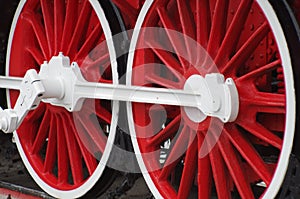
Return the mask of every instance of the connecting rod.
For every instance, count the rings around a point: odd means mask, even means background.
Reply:
[[[19,90],[20,94],[16,104],[13,109],[0,110],[0,128],[7,133],[15,131],[29,111],[35,109],[41,101],[45,103],[49,103],[55,106],[60,106],[65,108],[71,112],[80,110],[85,99],[103,99],[108,100],[158,104],[179,106],[187,108],[186,111],[195,109],[205,116],[218,117],[223,123],[234,121],[238,113],[238,93],[233,80],[229,78],[225,80],[223,75],[218,73],[209,74],[204,77],[198,75],[194,75],[187,79],[183,89],[177,89],[157,88],[127,85],[111,84],[86,81],[82,75],[79,67],[76,62],[70,63],[70,59],[61,53],[57,56],[53,56],[49,63],[44,61],[38,74],[34,69],[28,70],[24,78],[0,76],[0,88],[13,89]]]

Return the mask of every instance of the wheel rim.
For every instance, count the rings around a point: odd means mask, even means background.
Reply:
[[[288,163],[288,159],[293,141],[295,118],[295,99],[293,78],[289,52],[281,26],[273,9],[268,2],[258,1],[193,1],[187,2],[174,0],[157,2],[147,1],[138,20],[136,30],[132,40],[131,50],[138,49],[136,52],[129,54],[127,84],[181,89],[186,79],[194,74],[204,75],[211,72],[216,72],[214,68],[202,69],[194,65],[197,61],[189,49],[192,45],[193,52],[198,50],[184,35],[189,37],[202,47],[213,61],[219,72],[225,76],[233,78],[238,89],[240,101],[239,114],[235,122],[222,124],[216,119],[210,119],[198,124],[190,121],[183,109],[179,107],[170,107],[164,106],[128,103],[128,115],[134,148],[137,155],[138,161],[148,185],[156,198],[164,198],[208,198],[212,197],[225,198],[239,197],[244,198],[264,197],[273,198],[280,188]],[[140,27],[155,27],[168,29],[162,36],[164,40],[160,40],[158,34],[164,31],[151,28],[139,30]],[[203,144],[210,149],[207,155],[200,154]]]
[[[85,100],[82,110],[77,113],[70,113],[62,108],[43,103],[35,110],[30,113],[14,135],[21,156],[28,170],[38,184],[51,195],[58,197],[76,198],[81,196],[91,189],[103,173],[114,139],[117,119],[118,103],[104,100]],[[44,61],[48,61],[60,52],[69,57],[71,61],[76,61],[79,65],[84,76],[89,81],[117,84],[117,65],[109,61],[115,59],[115,51],[111,40],[105,40],[111,37],[111,32],[103,11],[98,1],[91,0],[79,1],[67,1],[57,0],[53,1],[33,0],[31,1],[21,1],[17,10],[12,26],[8,48],[6,74],[12,76],[23,76],[28,69],[33,68],[37,70]],[[18,96],[18,92],[8,91],[8,103],[13,107]]]

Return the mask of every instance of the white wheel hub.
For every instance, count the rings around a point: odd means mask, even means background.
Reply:
[[[185,112],[191,121],[198,123],[205,120],[207,116],[213,116],[218,118],[224,122],[230,122],[235,120],[238,114],[239,106],[238,93],[235,85],[233,79],[229,78],[224,82],[224,76],[217,73],[209,74],[204,78],[200,75],[193,75],[188,78],[184,86],[184,90],[202,94],[200,97],[199,102],[205,104],[198,107],[184,107]]]

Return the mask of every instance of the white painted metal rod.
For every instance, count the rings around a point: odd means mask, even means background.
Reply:
[[[178,89],[155,88],[138,86],[117,85],[98,83],[84,83],[76,84],[75,89],[76,96],[82,96],[82,98],[101,99],[124,101],[144,103],[148,103],[169,105],[182,106],[195,107],[199,107],[201,97],[200,93],[196,93],[191,91],[186,91]]]
[[[81,98],[100,99],[110,100],[125,101],[144,103],[148,103],[170,105],[180,106],[195,107],[199,107],[200,100],[201,94],[190,91],[186,91],[178,89],[153,88],[147,87],[137,86],[119,85],[115,85],[102,83],[86,82],[87,83],[81,82],[76,84],[75,88],[75,92],[77,96],[81,96]],[[0,88],[19,90],[23,78],[16,77],[0,76]]]
[[[11,89],[18,90],[20,89],[20,85],[23,79],[24,78],[16,77],[0,76],[0,88]]]

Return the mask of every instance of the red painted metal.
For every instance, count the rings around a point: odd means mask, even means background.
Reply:
[[[133,103],[133,114],[138,143],[146,167],[155,186],[165,198],[180,198],[197,197],[203,199],[215,196],[219,198],[233,198],[234,194],[244,198],[254,198],[254,194],[262,196],[263,192],[258,190],[256,183],[264,182],[268,188],[272,179],[282,146],[285,123],[286,105],[283,72],[277,46],[272,32],[263,12],[255,1],[247,0],[236,1],[232,0],[202,0],[198,1],[162,0],[155,1],[146,16],[143,27],[158,27],[174,30],[188,36],[202,46],[216,64],[218,71],[228,78],[233,78],[239,92],[240,108],[238,117],[235,122],[223,124],[216,119],[210,118],[199,124],[192,122],[186,114],[183,108],[175,107]],[[170,31],[166,30],[164,42],[157,42],[160,38],[155,31],[146,32],[137,44],[143,48],[136,52],[133,69],[132,84],[137,85],[145,85],[153,87],[176,88],[183,88],[185,80],[193,74],[198,74],[202,75],[215,70],[206,57],[195,53],[199,49],[193,48],[191,43],[185,38],[177,36]],[[201,151],[203,147],[212,148],[206,156],[202,156]],[[152,67],[153,63],[165,65],[163,67]],[[187,52],[185,58],[181,56],[180,52]],[[170,141],[170,148],[163,146]],[[171,49],[171,53],[161,49]],[[166,157],[162,158],[161,154],[167,153]]]
[[[34,196],[26,194],[25,194],[15,191],[3,188],[0,188],[0,197],[2,198],[6,198],[21,199],[40,199],[41,197]]]
[[[146,0],[112,0],[113,3],[117,6],[121,13],[125,24],[127,29],[128,30],[133,29],[137,19],[140,11],[145,1]]]
[[[29,188],[22,186],[5,182],[1,181],[0,182],[0,198],[4,198],[21,199],[36,199],[43,198],[52,199],[52,197],[43,192],[40,191],[40,190],[33,188]],[[20,180],[25,182],[27,180],[21,179],[23,180]]]
[[[79,65],[83,74],[88,81],[112,83],[112,75],[107,45],[97,46],[105,40],[101,24],[89,1],[85,0],[73,0],[69,1],[59,0],[50,1],[46,0],[28,0],[23,8],[17,23],[12,42],[10,61],[9,76],[23,76],[27,70],[31,68],[39,70],[41,64],[61,52],[70,57],[70,61],[76,61]],[[77,113],[70,113],[63,108],[57,107],[47,104],[42,104],[27,116],[17,132],[27,159],[34,170],[43,181],[51,187],[61,190],[72,190],[80,186],[94,173],[106,145],[107,136],[102,129],[105,125],[110,125],[111,119],[111,102],[103,100],[91,101],[87,100],[84,104],[83,109]],[[18,92],[10,90],[10,98],[13,106],[18,96]]]

